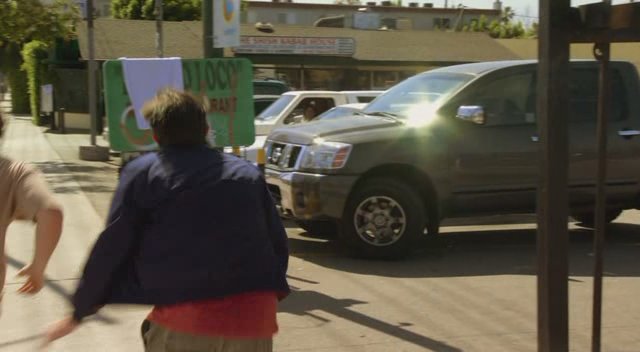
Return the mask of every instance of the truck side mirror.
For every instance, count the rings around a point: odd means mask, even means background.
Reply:
[[[456,117],[461,120],[473,123],[479,125],[485,124],[485,114],[483,106],[459,106]]]

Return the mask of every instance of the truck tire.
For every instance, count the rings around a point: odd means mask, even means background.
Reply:
[[[424,232],[426,224],[425,206],[422,200],[414,190],[404,183],[395,180],[384,178],[375,178],[368,181],[356,189],[347,202],[341,225],[340,237],[356,256],[374,259],[398,259],[406,256],[410,251],[414,243]]]
[[[335,236],[338,231],[338,227],[335,222],[329,221],[325,221],[297,220],[296,222],[298,226],[304,230],[309,234],[314,236],[331,237]]]
[[[595,215],[593,211],[590,212],[580,213],[572,215],[573,218],[582,225],[586,227],[595,227]],[[605,223],[609,223],[613,221],[622,213],[622,209],[607,209],[605,213]]]

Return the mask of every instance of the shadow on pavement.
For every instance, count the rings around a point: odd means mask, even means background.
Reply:
[[[312,313],[312,311],[322,311],[338,317],[391,336],[395,337],[424,348],[435,351],[453,352],[462,350],[437,340],[407,330],[403,328],[406,324],[395,325],[385,321],[368,316],[359,312],[354,311],[349,308],[355,305],[364,304],[369,304],[367,302],[350,299],[338,299],[317,291],[307,290],[300,290],[293,287],[291,295],[279,304],[279,311],[300,316],[306,315],[323,322],[329,321]],[[297,280],[307,283],[318,283],[304,279],[288,276],[289,280],[293,283]]]
[[[15,339],[13,340],[0,342],[0,349],[8,349],[16,345],[41,339],[44,337],[44,334],[36,334],[38,335],[34,335],[26,337]]]
[[[446,233],[434,238],[425,238],[420,240],[415,251],[406,259],[395,261],[379,261],[350,258],[338,241],[319,241],[296,237],[289,238],[291,255],[324,267],[342,271],[363,274],[374,274],[379,276],[408,278],[500,275],[536,275],[536,230],[532,229],[490,230]],[[640,268],[637,264],[640,257],[640,225],[620,223],[614,223],[609,226],[605,249],[604,270],[606,276],[640,276]],[[593,238],[593,230],[580,228],[570,230],[570,250],[569,259],[571,276],[592,276],[593,266],[592,248]]]
[[[70,301],[73,295],[67,291],[63,286],[54,281],[48,280],[47,281],[45,277],[45,287],[49,288],[58,295],[64,298],[68,301]],[[18,270],[22,269],[26,264],[8,255],[6,257],[7,264],[13,267]],[[110,318],[98,313],[93,316],[92,318],[103,323],[110,324],[115,324],[117,320]],[[2,347],[2,343],[0,343],[0,347]],[[36,339],[37,337],[31,337]]]
[[[35,162],[31,164],[38,167],[45,176],[50,185],[53,193],[72,194],[83,192],[98,193],[112,193],[116,190],[111,179],[104,179],[114,173],[114,168],[103,166],[94,166],[84,165],[68,162],[52,161],[50,162]]]

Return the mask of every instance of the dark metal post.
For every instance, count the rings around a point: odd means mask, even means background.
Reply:
[[[213,48],[213,4],[214,0],[202,0],[202,11],[203,33],[203,40],[204,58],[221,58],[225,55],[222,48]]]
[[[88,78],[89,100],[90,128],[90,141],[92,146],[96,146],[97,124],[97,108],[96,104],[97,100],[96,83],[96,67],[95,56],[94,33],[94,23],[93,19],[94,11],[93,0],[88,0],[87,3],[88,51],[89,49],[88,66]]]
[[[603,268],[603,251],[606,228],[606,191],[605,186],[607,166],[607,125],[609,118],[610,97],[611,97],[609,64],[610,56],[610,43],[597,43],[594,47],[594,55],[600,63],[599,94],[598,107],[597,138],[597,156],[598,160],[596,186],[595,224],[596,226],[594,238],[594,261],[593,304],[592,341],[592,352],[598,352],[601,350],[601,331]]]
[[[163,0],[155,0],[156,24],[156,44],[157,56],[160,58],[164,57],[163,34]]]
[[[568,118],[569,33],[568,22],[570,6],[570,0],[540,0],[539,53],[539,60],[537,86],[537,108],[541,146],[540,157],[540,180],[538,197],[538,351],[568,351],[568,190]]]

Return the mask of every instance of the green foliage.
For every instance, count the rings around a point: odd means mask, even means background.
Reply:
[[[508,23],[512,21],[515,16],[515,12],[512,7],[507,6],[502,10],[500,21],[504,23]]]
[[[530,27],[526,29],[525,37],[528,38],[538,38],[538,23],[536,22],[537,23],[533,23]]]
[[[23,46],[22,54],[23,62],[21,69],[26,73],[27,77],[29,101],[30,101],[30,109],[34,124],[39,124],[40,114],[40,87],[45,78],[46,66],[43,62],[47,57],[48,45],[41,41],[32,41]]]
[[[155,20],[155,0],[111,0],[111,10],[114,18],[123,19]],[[167,21],[188,21],[199,20],[201,16],[201,12],[202,0],[163,0],[163,19]]]
[[[68,0],[56,0],[51,4],[43,4],[38,0],[0,0],[0,49],[9,43],[14,43],[23,44],[32,40],[39,40],[49,44],[58,37],[64,37],[71,32],[73,21],[77,18],[78,14],[77,7]]]
[[[16,70],[14,71],[8,72],[8,77],[9,85],[11,90],[12,108],[12,112],[16,114],[28,114],[30,111],[29,102],[29,98],[27,90],[27,80],[26,73],[20,70]]]
[[[512,18],[513,14],[509,16],[504,16],[499,20],[494,20],[488,23],[488,19],[484,16],[482,16],[478,19],[474,19],[468,24],[463,27],[463,31],[474,32],[486,32],[493,38],[507,39],[512,38],[526,38],[537,37],[537,24],[534,23],[532,27],[527,29],[521,21],[515,23],[511,20],[504,20],[507,18]]]
[[[77,7],[69,0],[55,0],[49,4],[44,4],[39,0],[0,0],[0,70],[7,74],[12,93],[13,111],[17,113],[25,113],[29,111],[29,102],[25,72],[20,70],[22,63],[21,49],[26,43],[36,40],[50,45],[57,38],[65,38],[72,32],[74,23],[79,14]]]

